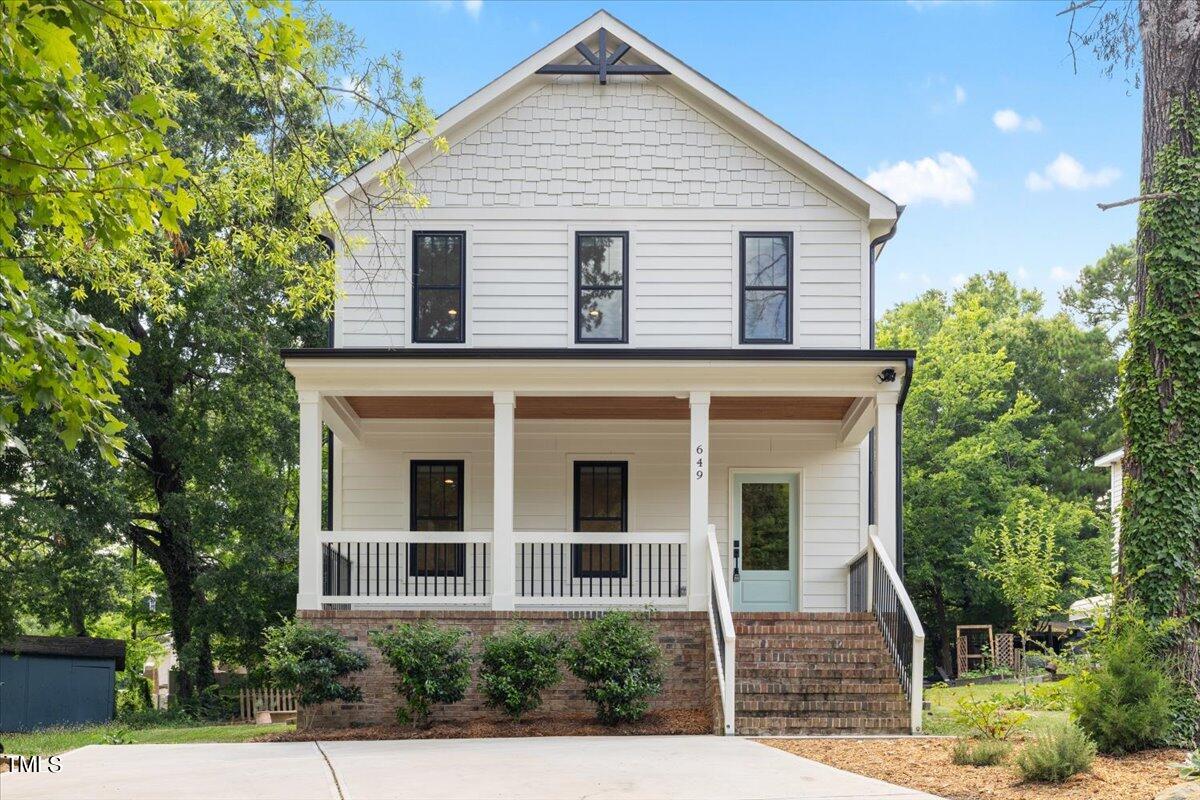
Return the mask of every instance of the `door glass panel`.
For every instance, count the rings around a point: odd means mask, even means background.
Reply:
[[[790,569],[790,483],[743,483],[742,488],[742,511],[741,528],[744,570],[771,570],[786,571]]]

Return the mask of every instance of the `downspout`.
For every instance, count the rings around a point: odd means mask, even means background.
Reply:
[[[911,357],[905,359],[905,376],[896,407],[896,444],[895,448],[896,470],[895,485],[896,501],[896,568],[902,583],[905,575],[904,497],[903,486],[903,408],[911,383],[915,359]]]
[[[875,320],[875,267],[878,253],[882,251],[883,247],[897,232],[899,220],[906,207],[900,204],[897,208],[897,217],[889,231],[870,242],[868,250],[869,262],[869,310],[871,323],[869,330],[869,349],[874,350],[876,343]],[[875,489],[876,480],[875,461],[876,450],[875,443],[875,432],[873,427],[869,433],[868,486],[868,524],[876,524]]]

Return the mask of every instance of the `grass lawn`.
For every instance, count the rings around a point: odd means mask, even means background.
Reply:
[[[50,755],[92,744],[159,744],[244,742],[263,735],[283,733],[293,728],[287,724],[258,725],[248,724],[189,725],[184,724],[139,728],[129,728],[117,723],[76,727],[51,728],[33,732],[0,734],[0,742],[7,754],[36,755]]]
[[[938,735],[962,735],[969,733],[952,718],[952,712],[961,698],[968,698],[974,700],[996,697],[1011,698],[1015,708],[1020,708],[1020,698],[1022,688],[1019,682],[1000,682],[976,684],[955,687],[937,686],[924,691],[924,699],[932,705],[924,714],[924,733]],[[1055,720],[1066,720],[1069,712],[1056,710],[1045,710],[1026,707],[1021,710],[1031,718],[1023,727],[1031,729]],[[1030,691],[1039,684],[1029,684]]]

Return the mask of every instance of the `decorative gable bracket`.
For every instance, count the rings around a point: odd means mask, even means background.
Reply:
[[[587,61],[582,64],[548,64],[537,70],[537,74],[560,74],[581,75],[596,74],[600,84],[606,84],[608,75],[664,75],[670,72],[664,68],[654,64],[624,64],[618,63],[630,51],[630,44],[621,44],[610,54],[607,49],[608,31],[604,28],[600,28],[598,34],[599,54],[595,53],[583,42],[576,44],[575,48]]]

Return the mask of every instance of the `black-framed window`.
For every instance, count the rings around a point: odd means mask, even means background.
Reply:
[[[413,460],[410,467],[410,530],[417,531],[459,532],[464,530],[464,462],[460,460]],[[410,544],[409,553],[409,573],[414,576],[463,577],[465,566],[465,544],[444,543]]]
[[[628,518],[628,463],[624,461],[575,461],[573,470],[574,478],[573,504],[574,528],[575,532],[623,532],[627,530]],[[573,578],[625,578],[628,573],[628,546],[619,544],[579,544],[572,547]]]
[[[436,231],[416,231],[413,235],[412,263],[413,271],[413,341],[417,343],[461,343],[465,341],[466,236],[464,232]]]
[[[623,343],[628,341],[628,234],[624,232],[578,232],[576,236],[575,248],[576,268],[576,343]]]
[[[741,322],[740,341],[744,343],[792,343],[792,316],[793,238],[791,233],[755,233],[741,233],[740,243]]]

